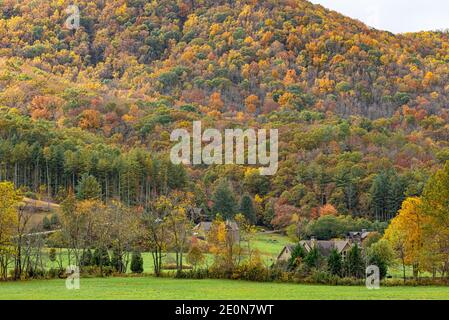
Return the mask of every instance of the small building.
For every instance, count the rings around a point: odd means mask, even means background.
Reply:
[[[204,221],[206,222],[201,222],[196,225],[193,229],[194,235],[195,236],[199,239],[203,240],[207,240],[207,236],[209,233],[212,226],[212,222]],[[240,239],[240,233],[238,225],[235,221],[227,220],[226,220],[225,224],[228,237],[232,237],[232,241],[237,243]]]
[[[362,231],[353,231],[348,233],[347,238],[351,241],[358,244],[360,247],[369,235],[373,233],[374,232],[367,231],[366,229],[362,229]]]
[[[352,247],[355,244],[349,240],[325,240],[327,241],[317,240],[313,238],[310,240],[304,240],[299,242],[300,245],[302,245],[306,253],[309,253],[315,246],[324,257],[328,257],[333,249],[336,249],[339,254],[345,259],[349,251]],[[279,255],[277,259],[278,262],[284,261],[288,261],[291,257],[293,251],[296,245],[290,244],[285,246]]]
[[[195,223],[200,223],[200,222],[205,220],[206,218],[206,214],[203,208],[199,207],[192,207],[187,210],[187,215],[190,220]]]
[[[292,255],[292,253],[296,245],[290,244],[284,247],[279,255],[278,255],[277,259],[278,263],[280,261],[289,261]]]

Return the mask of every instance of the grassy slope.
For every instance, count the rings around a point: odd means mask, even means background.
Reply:
[[[353,300],[376,299],[449,299],[449,291],[447,287],[385,287],[378,290],[369,290],[363,287],[337,287],[309,285],[267,283],[257,283],[241,281],[219,280],[185,280],[164,278],[160,279],[149,277],[139,278],[99,278],[81,279],[81,290],[66,290],[64,280],[50,280],[0,283],[0,299],[175,299],[252,299],[291,299],[295,300],[316,299],[348,299]]]

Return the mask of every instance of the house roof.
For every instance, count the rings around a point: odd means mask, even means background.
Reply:
[[[282,255],[286,250],[287,250],[291,252],[292,252],[296,245],[294,244],[287,244],[289,245],[285,245],[279,254],[277,258],[278,260]]]
[[[362,241],[366,239],[372,232],[370,231],[363,230],[361,231],[353,231],[348,233],[348,236],[352,238],[354,238],[359,237]]]
[[[209,232],[212,225],[212,222],[201,222],[195,226],[194,229],[197,230],[201,230],[205,232]]]
[[[317,246],[319,251],[324,255],[328,255],[333,250],[331,249],[336,249],[338,253],[341,253],[349,244],[350,246],[350,241],[346,240],[331,240],[327,241],[317,240],[303,240],[305,241],[300,241],[300,245],[301,243],[307,250],[311,250],[313,248],[314,244]]]
[[[194,229],[196,230],[200,230],[206,233],[210,231],[212,224],[212,222],[201,222],[195,226]],[[234,221],[227,220],[226,223],[226,227],[232,230],[233,231],[238,231],[239,229],[238,224]]]

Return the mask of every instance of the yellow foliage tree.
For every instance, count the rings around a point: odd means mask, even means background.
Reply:
[[[391,222],[391,223],[385,232],[384,238],[390,242],[402,260],[404,275],[405,278],[405,265],[411,265],[413,268],[414,276],[417,277],[420,270],[420,264],[424,238],[423,235],[423,228],[426,218],[423,214],[421,208],[422,202],[420,198],[407,198],[403,203],[401,209],[396,217]]]
[[[0,185],[0,278],[6,279],[8,275],[7,255],[12,254],[12,243],[11,241],[17,227],[18,221],[18,216],[17,211],[21,198],[20,193],[14,189],[13,183],[7,182],[1,182]]]

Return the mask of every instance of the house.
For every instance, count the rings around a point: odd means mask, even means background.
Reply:
[[[325,257],[329,256],[332,250],[336,249],[339,254],[345,259],[349,251],[355,243],[349,240],[325,240],[327,241],[317,240],[313,238],[310,240],[304,240],[299,242],[300,245],[302,245],[306,253],[310,252],[316,246],[320,253]],[[288,261],[291,257],[291,255],[296,245],[291,244],[284,247],[277,259],[278,262],[284,261]]]
[[[187,215],[190,220],[195,223],[200,223],[200,222],[205,220],[206,216],[206,214],[203,208],[199,207],[192,207],[187,210]]]
[[[199,223],[193,228],[194,236],[202,240],[207,240],[207,236],[212,226],[212,222],[210,222],[204,221]],[[238,224],[234,221],[228,220],[227,219],[225,223],[226,227],[227,235],[232,238],[233,243],[234,242],[238,242],[240,239],[240,234]]]
[[[360,247],[369,235],[373,233],[374,232],[367,231],[366,229],[362,229],[362,231],[353,231],[348,233],[347,238],[351,241],[358,244]]]
[[[277,259],[278,263],[280,261],[289,261],[291,257],[293,251],[296,245],[290,244],[284,247],[279,255],[278,255]]]

